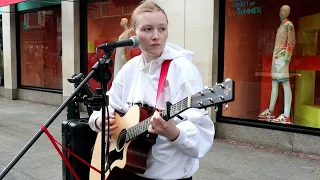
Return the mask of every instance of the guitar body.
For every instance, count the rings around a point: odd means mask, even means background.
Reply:
[[[111,171],[107,171],[105,174],[106,179],[126,179],[126,173],[120,169],[128,170],[134,172],[143,174],[146,169],[146,162],[148,153],[151,148],[155,143],[156,139],[155,140],[156,135],[146,134],[142,136],[125,143],[126,134],[126,130],[134,126],[143,120],[151,116],[151,112],[147,109],[143,107],[141,107],[134,105],[123,117],[119,114],[115,113],[116,117],[115,125],[119,125],[115,132],[110,139],[109,156],[111,163],[110,167]],[[99,132],[96,139],[92,156],[91,165],[101,170],[101,137],[103,133]],[[101,180],[101,174],[97,172],[90,168],[90,180]]]

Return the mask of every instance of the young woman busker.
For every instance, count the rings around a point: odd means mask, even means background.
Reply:
[[[118,127],[114,124],[115,120],[114,111],[125,113],[130,109],[133,104],[139,103],[160,109],[164,109],[167,101],[173,104],[191,95],[195,94],[203,89],[202,79],[198,70],[192,62],[194,53],[173,44],[167,43],[168,31],[168,21],[166,13],[155,3],[146,1],[142,3],[134,10],[131,18],[130,35],[138,36],[140,43],[139,47],[143,53],[133,58],[123,66],[115,78],[110,89],[107,93],[109,100],[110,137]],[[160,115],[158,111],[153,112],[148,131],[158,135],[155,143],[152,147],[148,154],[147,163],[147,168],[144,174],[133,174],[131,179],[164,179],[168,180],[179,179],[191,179],[199,167],[199,159],[203,157],[212,147],[215,133],[214,124],[205,111],[201,109],[191,108],[179,114],[181,117],[175,117],[166,122]],[[157,102],[156,100],[159,77],[162,64],[165,60],[172,60],[169,66],[166,82]],[[94,131],[101,132],[102,119],[108,118],[101,118],[101,110],[93,112],[89,119],[89,125]],[[106,133],[108,127],[106,121]]]

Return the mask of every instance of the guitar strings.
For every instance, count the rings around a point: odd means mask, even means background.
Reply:
[[[151,117],[149,117],[138,124],[130,128],[126,131],[122,131],[119,135],[119,136],[123,137],[123,136],[128,134],[129,138],[128,140],[130,140],[140,135],[144,132],[146,131],[141,131],[141,126],[145,128],[142,129],[144,129],[151,124],[149,123],[151,122],[147,122],[150,121]],[[174,108],[180,104],[187,105],[187,100],[186,102],[182,102],[185,100],[181,100],[183,101],[180,101],[176,104],[170,107],[171,112],[172,110],[172,108]],[[166,111],[164,109],[161,113],[162,116],[166,115]],[[126,140],[127,142],[127,138],[126,136]],[[136,130],[137,129],[139,130]],[[132,136],[134,137],[131,137]]]

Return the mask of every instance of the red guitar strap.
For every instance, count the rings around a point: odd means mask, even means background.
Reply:
[[[167,71],[168,73],[169,66],[172,60],[166,60],[162,63],[162,67],[161,68],[159,80],[157,92],[156,101],[155,108],[156,108],[159,96],[164,86],[165,81],[167,76]]]

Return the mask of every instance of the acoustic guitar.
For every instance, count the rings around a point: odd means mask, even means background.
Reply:
[[[146,162],[149,150],[155,144],[157,135],[148,133],[148,129],[152,113],[151,111],[144,107],[133,105],[126,114],[122,116],[115,112],[116,119],[115,123],[118,127],[110,139],[109,154],[110,159],[106,159],[106,164],[110,162],[110,170],[105,167],[106,170],[105,175],[106,179],[111,179],[111,174],[118,169],[128,170],[132,172],[143,174],[146,169]],[[205,108],[234,101],[234,97],[235,85],[234,81],[229,78],[223,82],[204,89],[198,93],[183,99],[177,103],[173,104],[167,102],[165,110],[161,111],[161,115],[166,121],[178,115],[182,112],[190,108]],[[96,139],[92,156],[91,165],[101,170],[101,139],[102,133],[99,132]],[[101,180],[101,174],[90,168],[90,180]],[[118,177],[117,179],[126,179]]]

